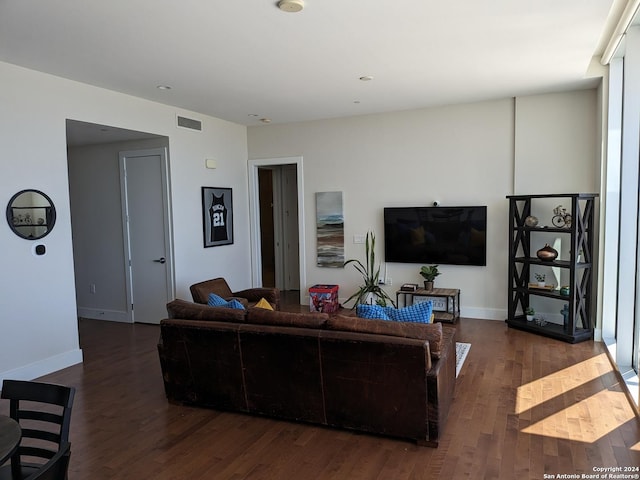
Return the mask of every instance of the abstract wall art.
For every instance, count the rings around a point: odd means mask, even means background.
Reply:
[[[321,267],[342,268],[344,264],[344,229],[343,196],[343,192],[316,192],[316,199],[317,250],[317,266]]]

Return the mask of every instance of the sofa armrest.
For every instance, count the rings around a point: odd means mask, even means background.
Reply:
[[[443,327],[443,338],[441,354],[440,358],[432,363],[432,367],[427,374],[428,406],[429,438],[428,444],[437,446],[439,437],[445,424],[454,395],[456,380],[456,356],[455,339],[456,329],[451,327]]]

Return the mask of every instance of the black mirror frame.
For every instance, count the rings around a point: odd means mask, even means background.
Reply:
[[[13,195],[9,201],[6,210],[6,216],[8,225],[15,234],[21,238],[28,240],[38,240],[48,235],[54,227],[56,220],[56,210],[52,200],[48,195],[41,191],[34,189],[24,189]],[[38,208],[48,208],[45,220],[47,229],[42,235],[30,237],[20,232],[20,230],[14,225],[13,203],[18,197],[25,193],[35,193],[41,195],[49,203],[49,207],[35,207]],[[37,227],[39,226],[36,222],[35,224],[23,225],[24,226],[30,226]]]

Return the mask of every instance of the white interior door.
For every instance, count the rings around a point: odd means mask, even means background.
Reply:
[[[158,324],[162,318],[166,318],[166,303],[173,298],[173,264],[170,232],[166,156],[164,149],[155,149],[125,152],[121,152],[120,156],[123,191],[125,244],[128,251],[128,280],[133,322]]]

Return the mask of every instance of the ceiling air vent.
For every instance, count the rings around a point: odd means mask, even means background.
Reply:
[[[181,116],[177,116],[177,123],[178,127],[180,127],[192,130],[198,131],[202,131],[202,123],[201,121]]]

